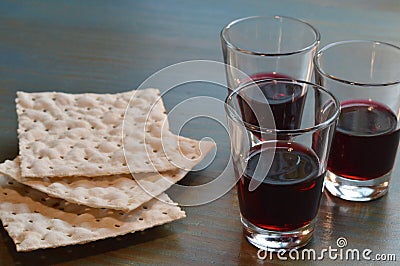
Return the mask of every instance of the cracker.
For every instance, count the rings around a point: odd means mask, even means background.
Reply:
[[[6,161],[0,165],[0,172],[23,184],[45,193],[50,196],[63,199],[72,203],[89,206],[95,208],[105,208],[125,211],[126,212],[132,211],[144,203],[159,195],[166,190],[173,184],[182,179],[187,173],[187,171],[177,170],[159,173],[139,174],[135,175],[134,181],[130,175],[118,175],[97,177],[88,179],[87,177],[64,177],[37,179],[38,178],[30,179],[22,178],[20,174],[20,162],[18,157],[12,161]],[[135,180],[139,180],[139,185]]]
[[[150,136],[145,136],[145,143],[151,143],[151,150],[148,145],[138,144],[134,141],[138,138],[134,135],[124,136],[123,144],[125,156],[131,173],[143,173],[159,171],[161,169],[171,170],[177,168],[188,171],[201,162],[204,157],[211,149],[215,147],[215,143],[208,141],[200,141],[187,138],[173,134],[167,130],[163,129],[161,125],[157,123],[149,125],[152,135]]]
[[[122,122],[129,103],[129,110],[134,113],[133,117],[136,128],[145,128],[145,119],[142,114],[148,114],[148,124],[152,121],[166,121],[166,115],[165,108],[159,98],[159,92],[156,88],[115,94],[95,94],[91,93],[77,94],[71,94],[56,92],[49,92],[31,93],[17,92],[18,131],[22,176],[27,177],[36,177],[69,176],[79,175],[84,176],[129,173],[124,157],[122,147]],[[138,140],[143,139],[145,134],[151,135],[153,133],[142,130],[138,133]]]
[[[133,210],[149,200],[165,191],[184,177],[187,173],[194,166],[193,161],[189,169],[184,170],[177,168],[169,171],[161,172],[135,174],[133,180],[130,174],[87,177],[81,176],[66,177],[36,178],[22,178],[20,168],[20,156],[12,161],[6,161],[0,165],[0,172],[9,176],[17,181],[43,192],[53,197],[64,199],[70,202],[97,208],[106,208],[120,210],[127,212]],[[197,161],[201,161],[214,146],[213,143],[204,141],[200,142],[183,137],[179,137],[181,144],[191,145],[195,145],[196,149],[201,145],[201,154],[197,157]],[[183,156],[188,157],[195,156],[191,148],[181,150]]]
[[[124,117],[127,117],[125,126],[126,138],[129,144],[125,152],[135,163],[134,172],[151,172],[155,169],[161,171],[171,170],[175,167],[167,160],[166,155],[160,152],[150,152],[146,156],[146,151],[159,150],[162,145],[168,154],[177,154],[175,143],[164,145],[159,138],[160,134],[159,127],[163,124],[168,141],[176,140],[168,130],[167,117],[165,109],[157,89],[148,89],[114,94],[96,94],[92,93],[76,94],[71,94],[56,92],[45,92],[33,93],[17,92],[16,106],[18,117],[18,127],[19,147],[21,159],[21,172],[23,177],[89,176],[96,176],[129,173],[122,146],[122,130]],[[175,156],[174,160],[182,160]]]
[[[4,175],[0,175],[0,218],[6,230],[15,243],[17,251],[30,251],[38,249],[52,248],[69,245],[80,244],[143,230],[179,219],[184,218],[186,214],[172,202],[166,194],[159,197],[164,201],[153,199],[141,207],[129,213],[104,209],[95,209],[70,203],[66,201],[49,197],[43,193],[21,184]]]

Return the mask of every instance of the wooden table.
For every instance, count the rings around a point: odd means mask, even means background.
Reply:
[[[0,161],[14,158],[18,153],[14,99],[16,90],[33,91],[53,90],[71,92],[118,92],[136,88],[153,73],[173,64],[188,60],[203,59],[222,61],[219,32],[224,25],[235,18],[253,15],[287,15],[307,20],[320,30],[322,37],[322,46],[330,42],[348,39],[375,39],[400,45],[400,3],[396,0],[367,1],[357,0],[313,0],[293,1],[287,0],[249,1],[187,1],[181,0],[151,1],[78,1],[23,1],[1,0],[0,8]],[[188,218],[142,232],[82,245],[27,253],[17,253],[11,240],[4,229],[0,229],[0,265],[41,265],[52,264],[75,265],[99,265],[154,264],[180,265],[237,264],[250,265],[274,263],[287,265],[291,262],[281,260],[275,255],[272,260],[257,260],[257,249],[248,244],[242,236],[236,192],[233,188],[221,198],[210,203],[195,207],[184,207]],[[389,194],[383,198],[369,203],[353,203],[334,198],[325,193],[322,201],[314,238],[308,247],[320,251],[325,248],[337,248],[336,240],[340,237],[347,238],[347,248],[362,250],[371,249],[373,254],[394,254],[400,262],[400,187],[399,168],[397,163]],[[219,148],[215,162],[206,170],[188,175],[183,183],[190,184],[205,182],[218,175],[226,162],[229,152],[229,141],[222,127],[209,119],[194,120],[185,127],[182,134],[197,138],[208,136],[214,138]],[[179,97],[201,94],[223,99],[225,91],[208,86],[195,85],[187,90],[187,94],[177,92],[165,100],[168,108],[172,108]],[[298,264],[311,265],[322,263],[327,265],[344,264],[373,264],[372,261],[358,261],[332,260],[326,255],[323,261],[297,260]]]

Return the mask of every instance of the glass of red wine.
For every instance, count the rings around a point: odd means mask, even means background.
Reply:
[[[369,201],[381,197],[387,193],[399,143],[400,86],[400,48],[390,44],[376,41],[350,40],[330,44],[320,50],[314,58],[316,82],[325,87],[335,95],[341,103],[341,113],[333,140],[331,153],[328,164],[328,172],[326,180],[326,188],[332,194],[343,199],[353,201]]]
[[[238,181],[236,185],[244,234],[249,242],[259,248],[271,251],[298,248],[307,244],[313,235],[315,218],[317,214],[322,193],[327,164],[327,159],[336,122],[340,112],[340,104],[332,94],[320,86],[304,81],[298,81],[291,79],[261,79],[246,83],[235,90],[228,96],[225,103],[234,169]]]
[[[313,63],[312,59],[315,54],[320,41],[320,35],[317,29],[308,23],[294,18],[279,16],[256,16],[243,18],[233,21],[223,28],[220,34],[225,65],[228,87],[231,91],[251,79],[255,80],[267,78],[277,79],[278,78],[288,78],[300,80],[310,81],[312,75]]]

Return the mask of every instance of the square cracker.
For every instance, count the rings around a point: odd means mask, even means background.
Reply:
[[[75,204],[84,205],[95,208],[105,208],[125,211],[126,212],[132,211],[144,203],[159,195],[184,177],[188,171],[177,169],[159,173],[135,174],[134,181],[131,175],[116,175],[96,177],[60,177],[37,179],[39,178],[22,178],[20,171],[20,158],[18,157],[11,161],[6,161],[0,165],[0,172],[23,184],[45,193],[53,197],[60,198]]]
[[[122,146],[122,125],[126,109],[129,105],[137,128],[144,128],[145,123],[151,123],[151,121],[166,121],[165,108],[159,98],[159,92],[156,88],[115,94],[96,94],[92,93],[74,94],[55,92],[45,92],[33,93],[17,92],[16,106],[18,117],[18,128],[19,146],[21,158],[21,171],[23,177],[75,176],[73,175],[89,176],[129,173],[124,157]],[[144,130],[138,130],[138,138],[143,140],[145,134],[152,135]],[[148,114],[148,122],[142,114]],[[156,104],[151,110],[152,104]]]
[[[157,89],[147,89],[114,94],[95,94],[91,93],[77,94],[71,94],[56,92],[45,92],[33,93],[17,92],[16,106],[18,117],[18,127],[19,147],[21,159],[21,176],[37,178],[64,176],[99,176],[117,174],[126,174],[130,172],[124,155],[128,158],[129,167],[133,173],[144,172],[165,171],[175,169],[177,163],[188,169],[199,162],[196,158],[200,156],[200,148],[193,143],[183,143],[183,149],[191,149],[194,160],[188,161],[181,154],[182,147],[178,144],[178,138],[168,131],[167,115]],[[123,128],[124,126],[124,143],[126,147],[122,148]],[[160,140],[161,132],[164,139]]]
[[[0,175],[0,218],[6,230],[16,245],[17,251],[28,251],[47,248],[52,248],[69,245],[80,244],[143,230],[185,217],[185,213],[164,194],[160,196],[161,200],[153,199],[134,211],[127,213],[105,209],[95,209],[70,203],[66,201],[49,197],[45,194],[19,183],[4,175]]]

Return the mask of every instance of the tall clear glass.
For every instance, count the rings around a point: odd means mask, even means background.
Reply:
[[[248,82],[249,78],[255,80],[269,78],[283,78],[310,81],[312,75],[313,63],[312,59],[316,52],[320,39],[320,35],[317,29],[308,23],[294,18],[279,16],[264,17],[260,16],[255,16],[240,19],[233,21],[223,28],[220,34],[228,84],[228,86],[232,91],[241,84]],[[237,68],[242,72],[236,71]],[[241,72],[246,74],[244,77]]]
[[[359,40],[351,40],[331,44],[321,49],[314,58],[316,82],[325,87],[335,95],[341,103],[341,114],[333,141],[331,155],[329,160],[326,187],[331,194],[350,201],[368,201],[379,198],[387,193],[396,156],[400,133],[400,48],[384,42]]]
[[[225,103],[231,146],[231,151],[235,173],[239,181],[236,185],[244,234],[248,241],[257,247],[267,250],[291,249],[301,247],[307,244],[313,235],[315,218],[317,214],[321,197],[330,147],[336,121],[339,116],[339,102],[328,92],[323,88],[309,82],[284,79],[266,79],[246,84],[233,91],[227,98]],[[273,100],[265,95],[275,95]]]

